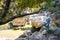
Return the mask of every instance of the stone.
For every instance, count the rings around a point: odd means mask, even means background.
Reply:
[[[55,35],[59,35],[60,33],[60,28],[58,27],[57,27],[54,33]]]

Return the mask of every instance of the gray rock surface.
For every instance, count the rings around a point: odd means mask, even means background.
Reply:
[[[60,28],[55,28],[54,33],[50,34],[45,30],[43,28],[40,30],[44,30],[41,32],[42,31],[37,32],[37,31],[33,33],[31,33],[33,34],[24,38],[20,38],[22,39],[18,38],[15,40],[60,40]],[[51,29],[52,29],[52,28],[51,27]]]

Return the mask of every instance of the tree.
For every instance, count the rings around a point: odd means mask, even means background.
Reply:
[[[0,16],[0,25],[4,24],[10,21],[12,21],[14,19],[18,17],[22,17],[28,15],[34,14],[39,12],[41,7],[43,7],[40,5],[42,2],[50,3],[52,0],[7,0],[5,1],[5,6],[3,7],[3,10],[1,16]],[[23,14],[21,15],[21,13],[23,10],[24,9],[26,8],[29,7],[30,8],[38,7],[40,9],[32,13],[29,13],[29,14]],[[15,12],[16,13],[16,15],[14,15],[14,16],[12,15],[13,14],[12,12]],[[8,15],[8,14],[10,14]],[[43,6],[44,6],[44,5]],[[11,16],[10,15],[11,15]],[[10,17],[9,16],[10,16]]]
[[[8,11],[10,4],[11,0],[6,0],[6,3],[4,9],[3,7],[3,11],[1,16],[3,19],[6,15],[6,14]]]

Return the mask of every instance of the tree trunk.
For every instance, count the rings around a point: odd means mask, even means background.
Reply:
[[[4,18],[5,17],[7,12],[8,12],[9,8],[9,7],[11,0],[6,0],[6,4],[2,12],[2,13],[1,17]]]

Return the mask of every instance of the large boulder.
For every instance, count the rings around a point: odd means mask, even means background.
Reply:
[[[32,21],[32,26],[36,28],[39,28],[43,26],[44,25],[40,22]]]
[[[43,20],[44,16],[43,13],[39,14],[41,13],[37,14],[34,14],[29,16],[29,20],[30,20],[33,27],[38,28],[42,27],[43,25]]]
[[[18,18],[17,18],[12,21],[12,24],[15,26],[21,26],[25,25],[25,24],[27,21],[27,16],[22,17]]]

